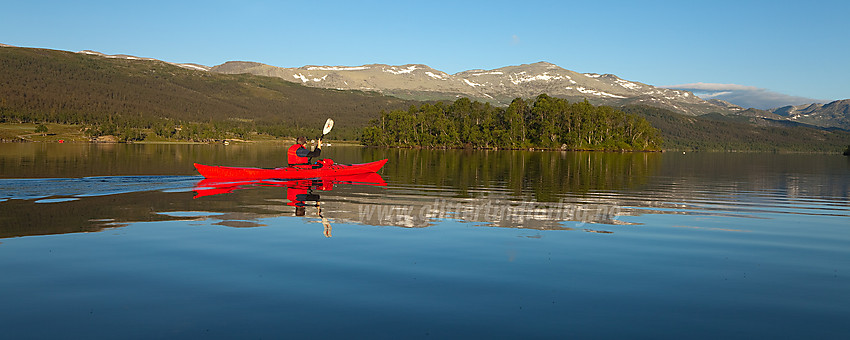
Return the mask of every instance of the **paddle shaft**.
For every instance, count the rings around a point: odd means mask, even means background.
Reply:
[[[324,125],[321,136],[317,138],[317,148],[321,149],[321,142],[328,133],[332,130],[334,123],[334,121],[330,118],[328,118]],[[308,164],[313,162],[312,161],[312,157],[308,158]]]

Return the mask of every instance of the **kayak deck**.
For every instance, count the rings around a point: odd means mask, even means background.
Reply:
[[[317,178],[331,176],[336,176],[351,175],[375,172],[382,168],[388,159],[367,163],[346,165],[344,164],[333,164],[313,169],[312,168],[287,167],[271,169],[242,167],[212,166],[194,163],[194,165],[200,174],[206,178],[251,179],[267,179],[271,178],[284,179],[309,178]]]
[[[327,176],[316,179],[242,179],[216,178],[206,178],[198,182],[193,190],[197,193],[193,198],[198,198],[208,196],[231,193],[236,190],[247,188],[254,186],[294,188],[299,189],[315,189],[325,191],[333,190],[335,185],[344,184],[374,186],[386,186],[387,184],[379,174],[375,172],[368,173],[337,176]]]

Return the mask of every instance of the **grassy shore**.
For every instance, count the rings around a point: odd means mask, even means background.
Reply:
[[[84,127],[79,125],[70,125],[46,123],[47,132],[43,133],[34,132],[39,124],[27,123],[0,123],[0,142],[48,142],[52,143],[65,142],[96,142],[84,134]],[[252,134],[245,139],[229,139],[210,143],[262,143],[291,144],[295,142],[294,137],[278,138],[267,135]],[[164,138],[157,136],[151,131],[143,131],[147,137],[142,141],[134,141],[134,143],[165,144],[211,144],[207,142],[196,142]],[[356,141],[337,141],[329,138],[327,141],[339,145],[361,145]],[[103,138],[101,142],[116,142],[116,138]]]
[[[36,133],[35,130],[39,124],[27,123],[16,124],[14,123],[2,123],[0,126],[0,140],[7,142],[23,141],[36,142],[57,142],[61,140],[68,142],[85,142],[90,141],[90,138],[86,137],[82,130],[82,126],[57,124],[44,124],[47,128],[47,132],[43,133]]]

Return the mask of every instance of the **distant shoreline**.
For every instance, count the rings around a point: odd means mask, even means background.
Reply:
[[[46,123],[49,132],[43,134],[34,132],[38,124],[30,123],[0,123],[0,144],[29,143],[58,143],[61,139],[63,143],[112,144],[143,144],[182,145],[225,144],[226,140],[230,145],[251,144],[260,145],[269,144],[292,145],[295,140],[289,137],[279,138],[262,135],[255,139],[228,139],[211,141],[149,140],[124,142],[116,141],[94,141],[80,132],[81,126]],[[476,148],[454,147],[391,146],[366,146],[358,141],[327,139],[332,145],[345,146],[359,146],[371,148],[399,149],[462,150],[501,151],[507,150],[520,151],[547,151],[633,153],[704,152],[743,153],[798,153],[821,154],[841,154],[846,150],[826,151],[812,150],[808,151],[783,148],[778,148],[771,150],[760,150],[734,147],[729,149],[709,148],[662,148],[658,150],[572,149],[548,148]]]
[[[710,153],[746,153],[763,154],[767,153],[784,154],[823,154],[850,155],[841,151],[834,152],[824,151],[805,151],[780,149],[774,150],[749,150],[745,149],[723,150],[717,150],[713,149],[705,150],[677,149],[647,150],[566,149],[528,148],[515,148],[511,149],[503,148],[474,148],[452,147],[430,147],[366,146],[357,142],[328,140],[333,146],[356,147],[383,149],[433,150],[448,150],[491,151],[495,152],[504,151],[579,152],[622,153]],[[104,145],[129,144],[156,145],[227,145],[221,142],[162,141],[107,142],[65,140],[61,143],[57,141],[42,141],[10,140],[0,139],[0,145],[32,143],[33,144],[81,144]],[[272,145],[276,144],[283,145],[291,145],[296,141],[292,138],[273,140],[249,140],[228,144],[232,145]]]
[[[206,141],[173,140],[156,137],[139,141],[121,141],[115,136],[110,135],[93,138],[83,135],[82,126],[50,123],[43,124],[47,128],[47,132],[43,133],[34,132],[40,124],[32,123],[0,123],[0,143],[79,143],[102,144],[221,144],[264,144],[268,143],[291,144],[295,143],[295,138],[289,137],[280,138],[264,135],[254,135],[255,138],[240,139],[236,138],[217,139]],[[352,141],[328,139],[327,142],[340,145],[362,145],[357,141]]]

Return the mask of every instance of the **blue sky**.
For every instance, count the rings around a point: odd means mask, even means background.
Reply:
[[[305,65],[424,64],[449,73],[545,61],[579,72],[612,73],[622,78],[658,86],[705,83],[740,88],[753,88],[765,92],[830,101],[850,98],[850,28],[846,25],[850,8],[847,1],[613,1],[606,2],[580,1],[318,1],[145,1],[35,1],[6,1],[0,23],[0,44],[77,51],[87,49],[113,54],[128,54],[177,62],[192,62],[211,66],[232,60],[255,61],[282,67],[297,67]]]

